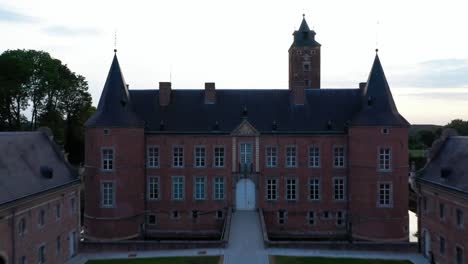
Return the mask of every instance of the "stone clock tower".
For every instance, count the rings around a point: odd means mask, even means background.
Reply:
[[[320,89],[320,49],[321,45],[315,39],[316,32],[310,29],[304,17],[299,29],[293,33],[294,40],[289,50],[289,89],[300,88],[311,88]]]

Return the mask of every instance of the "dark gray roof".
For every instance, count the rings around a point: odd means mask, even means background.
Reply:
[[[121,71],[116,54],[115,53],[108,76],[101,95],[97,110],[94,114],[86,123],[86,127],[142,127],[144,122],[136,115],[133,109],[133,104],[129,96],[129,92]]]
[[[294,39],[293,43],[290,47],[294,47],[315,46],[322,46],[315,39],[316,32],[310,29],[304,17],[298,30],[293,33],[294,37]]]
[[[424,181],[443,187],[463,192],[468,195],[468,136],[453,136],[447,138],[435,157],[431,160],[419,174],[417,178],[418,181]],[[441,178],[441,173],[443,169],[448,176],[444,179]]]
[[[57,147],[46,135],[41,132],[0,132],[0,205],[32,195],[56,188],[79,181],[75,173],[66,162]],[[41,175],[41,167],[48,167],[53,170],[53,174],[52,178],[47,178]]]
[[[216,104],[204,104],[204,90],[187,90],[176,89],[171,92],[171,101],[168,106],[160,107],[159,102],[159,90],[129,90],[137,114],[144,119],[146,124],[146,130],[155,132],[200,133],[230,133],[246,118],[260,133],[345,133],[345,123],[350,120],[355,112],[359,109],[360,101],[359,89],[306,89],[306,105],[293,105],[290,91],[285,89],[271,90],[238,89],[232,90],[220,89],[216,90]],[[273,131],[273,122],[276,122],[277,130]],[[248,115],[244,116],[244,107]],[[218,129],[214,128],[218,121]],[[164,126],[161,131],[161,122]]]
[[[351,124],[357,126],[372,126],[376,125],[399,126],[409,126],[409,124],[399,113],[395,104],[378,55],[376,54],[375,58],[366,86],[363,91],[362,96],[361,109],[353,119]]]

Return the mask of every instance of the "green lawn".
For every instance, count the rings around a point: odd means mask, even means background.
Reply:
[[[422,149],[410,149],[409,152],[411,157],[417,158],[420,157],[425,157],[425,154],[426,150]]]
[[[413,263],[409,261],[395,260],[391,260],[369,259],[364,259],[342,258],[335,258],[313,257],[300,257],[278,256],[274,256],[275,264],[409,264]]]
[[[153,258],[126,259],[120,259],[98,260],[91,260],[85,263],[88,264],[217,264],[219,261],[219,256],[203,256],[199,257],[175,257]]]

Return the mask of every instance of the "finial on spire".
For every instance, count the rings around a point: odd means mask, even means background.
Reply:
[[[376,47],[375,52],[378,53],[379,49],[377,48]]]
[[[118,52],[117,51],[117,32],[115,29],[114,38],[114,53]]]
[[[305,18],[305,13],[303,13],[303,18]]]

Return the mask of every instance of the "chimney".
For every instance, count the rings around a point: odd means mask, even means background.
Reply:
[[[305,103],[305,87],[303,86],[296,86],[291,89],[293,100],[294,105],[304,105]]]
[[[360,82],[359,84],[359,88],[361,92],[362,95],[364,92],[364,90],[367,84],[366,82]]]
[[[170,101],[171,93],[171,82],[160,82],[159,85],[159,102],[160,106],[165,106],[169,105]]]
[[[205,104],[215,104],[216,102],[216,98],[215,83],[210,82],[206,82],[208,83],[205,83]]]

